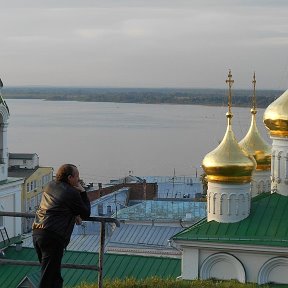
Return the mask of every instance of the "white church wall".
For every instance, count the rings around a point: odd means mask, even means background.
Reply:
[[[276,192],[282,195],[287,196],[288,196],[288,140],[287,138],[283,138],[271,137],[272,141],[273,141],[272,146],[271,169],[271,173],[272,181],[271,186],[272,192]]]
[[[199,275],[198,276],[199,262],[199,251],[200,250],[187,247],[182,247],[183,249],[181,265],[181,272],[182,270],[181,278],[189,280],[198,279]]]
[[[244,268],[241,262],[234,256],[228,253],[215,253],[206,258],[202,264],[200,268],[200,279],[206,280],[213,278],[225,280],[235,279],[242,283],[246,283],[246,273]]]
[[[277,257],[270,259],[266,262],[264,264],[261,268],[258,275],[258,284],[272,283],[283,284],[287,284],[288,282],[288,272],[287,274],[288,268],[288,258],[286,257]]]
[[[257,283],[257,280],[258,274],[263,264],[269,259],[274,256],[265,254],[249,252],[248,251],[243,253],[239,252],[231,252],[231,254],[237,258],[243,265],[245,269],[246,273],[246,281],[249,282]]]
[[[229,184],[209,182],[208,184],[207,199],[207,222],[214,220],[221,223],[230,223],[237,222],[245,218],[249,215],[250,211],[250,201],[251,197],[250,192],[250,183],[238,184]],[[230,192],[233,191],[233,193]]]
[[[191,247],[183,247],[182,262],[182,279],[207,279],[211,278],[224,279],[236,279],[241,282],[249,282],[261,284],[271,282],[288,284],[288,273],[283,273],[283,271],[288,271],[288,257],[278,257],[284,252],[278,253],[277,252],[271,253],[272,252],[267,253],[268,249],[263,249],[255,252],[253,248],[249,247],[242,251],[236,251],[231,247],[232,249],[221,247],[221,249],[213,249],[213,247],[207,249]]]
[[[271,190],[271,172],[270,170],[264,171],[257,171],[257,170],[253,172],[253,173],[251,185],[251,191],[252,197],[254,197],[262,193],[270,192]]]

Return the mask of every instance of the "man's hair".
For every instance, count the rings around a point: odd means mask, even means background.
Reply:
[[[68,183],[68,176],[71,175],[73,176],[74,174],[74,169],[77,168],[75,165],[71,164],[62,164],[64,165],[60,166],[56,174],[56,181],[59,181]]]

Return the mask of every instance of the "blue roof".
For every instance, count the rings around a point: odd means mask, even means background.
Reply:
[[[166,222],[179,221],[179,220],[194,223],[206,216],[206,202],[182,201],[177,200],[173,201],[145,201],[141,203],[122,209],[112,216],[120,220],[145,221],[149,220]]]

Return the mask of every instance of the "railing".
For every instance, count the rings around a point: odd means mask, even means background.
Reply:
[[[106,223],[114,223],[118,227],[120,226],[120,222],[117,219],[108,217],[90,217],[84,221],[101,222],[100,237],[100,242],[99,253],[98,266],[88,265],[68,264],[68,263],[60,265],[64,268],[85,269],[94,270],[98,271],[98,288],[103,288],[103,268],[104,258],[105,236],[105,227]],[[16,260],[0,259],[0,264],[9,264],[13,265],[36,266],[40,266],[40,263],[31,261],[22,261]],[[0,211],[0,216],[20,217],[31,218],[35,217],[35,213],[12,212],[8,212]]]
[[[2,226],[0,226],[0,230],[1,236],[3,240],[4,246],[6,243],[7,240],[7,243],[11,242],[10,241],[10,239],[7,232],[6,227]],[[6,240],[5,237],[4,236],[6,236]]]

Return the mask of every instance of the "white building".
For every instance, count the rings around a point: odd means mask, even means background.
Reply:
[[[39,166],[39,156],[35,153],[9,153],[9,168],[34,169]]]
[[[269,130],[272,140],[272,193],[263,193],[251,198],[249,183],[253,174],[253,170],[249,165],[245,171],[243,164],[246,160],[242,156],[236,157],[235,152],[239,152],[232,140],[228,141],[225,134],[226,153],[222,149],[222,155],[218,155],[223,142],[215,149],[216,153],[210,153],[203,159],[203,167],[208,176],[208,198],[213,201],[207,203],[207,210],[208,216],[198,223],[172,237],[177,246],[182,249],[182,266],[181,279],[207,279],[211,278],[224,279],[236,279],[241,282],[254,282],[259,284],[270,283],[288,284],[288,202],[287,160],[288,150],[288,90],[267,108],[264,115],[264,123]],[[231,100],[231,90],[232,76],[229,72],[229,80],[230,92],[229,97]],[[230,157],[234,159],[234,164],[229,161]],[[229,109],[227,117],[231,114]]]
[[[0,211],[13,212],[21,212],[21,184],[23,183],[23,179],[21,178],[8,177],[8,152],[7,135],[7,131],[9,115],[9,110],[7,105],[5,101],[0,94]],[[6,240],[7,240],[5,230],[6,229],[9,238],[11,238],[21,234],[21,219],[17,218],[4,216],[0,216],[0,225],[1,235],[0,242]]]

